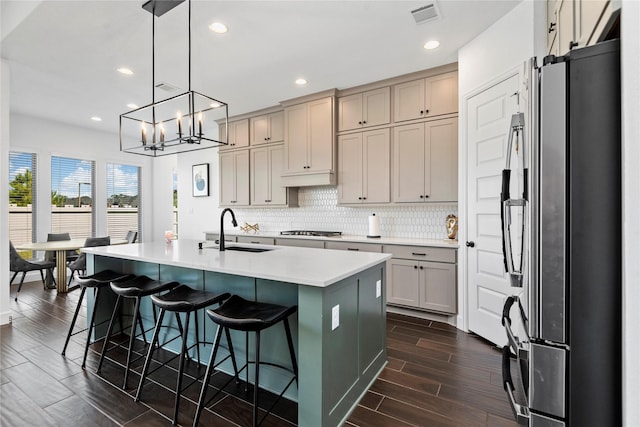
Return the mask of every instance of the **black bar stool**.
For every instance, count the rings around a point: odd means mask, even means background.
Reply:
[[[135,300],[135,304],[127,352],[127,357],[125,369],[124,380],[122,388],[126,390],[128,377],[132,360],[131,357],[134,341],[137,336],[142,335],[146,344],[145,331],[140,314],[140,307],[142,298],[148,296],[173,289],[180,284],[177,282],[162,282],[155,280],[143,275],[124,282],[112,282],[110,286],[113,292],[117,295],[117,299],[107,332],[96,372],[99,374],[107,351],[112,333],[115,320],[120,308],[123,298],[131,298]],[[136,336],[136,328],[139,324],[142,333]],[[156,313],[154,308],[153,313],[155,322],[156,317]],[[179,316],[178,318],[179,326],[181,328]],[[116,344],[112,349],[121,345]]]
[[[199,341],[198,316],[194,316],[195,320],[195,326],[196,342],[188,347],[187,345],[190,317],[191,313],[221,302],[229,298],[230,293],[216,294],[211,292],[195,289],[181,284],[164,295],[152,295],[151,299],[154,305],[159,308],[159,314],[150,346],[146,357],[142,374],[134,401],[139,401],[145,378],[149,373],[148,371],[154,350],[157,343],[165,312],[185,313],[185,321],[181,331],[182,339],[181,353],[163,363],[152,371],[153,372],[172,361],[175,357],[179,357],[179,361],[173,419],[172,424],[177,425],[178,412],[180,397],[183,389],[182,382],[185,358],[188,357],[188,351],[196,347],[198,366],[200,362],[200,344],[205,342]],[[232,349],[230,349],[230,353],[237,378],[237,368]],[[186,389],[199,379],[197,378],[184,388]],[[230,342],[230,338],[227,331],[227,337]],[[175,337],[165,343],[171,342]]]
[[[267,303],[248,301],[234,294],[218,308],[207,310],[207,314],[218,326],[214,346],[205,375],[194,420],[193,426],[196,427],[205,404],[205,398],[216,354],[223,329],[228,333],[229,329],[247,332],[246,362],[240,371],[247,369],[247,386],[244,390],[248,390],[248,365],[251,363],[255,364],[255,369],[253,401],[253,427],[258,425],[258,413],[259,365],[264,364],[277,367],[292,373],[293,377],[269,409],[260,422],[264,421],[275,405],[293,382],[297,384],[298,370],[288,317],[297,311],[297,306],[288,307]],[[274,325],[280,321],[284,324],[291,360],[292,369],[278,364],[260,361],[260,332]],[[255,361],[249,361],[248,352],[248,332],[255,332]],[[221,391],[220,389],[214,397]]]
[[[103,323],[95,325],[95,320],[96,308],[99,303],[101,293],[101,289],[113,282],[119,282],[128,280],[136,276],[117,272],[110,270],[105,270],[92,275],[77,278],[77,282],[81,288],[81,292],[73,318],[67,335],[63,349],[61,354],[64,356],[71,336],[87,331],[87,336],[82,364],[82,368],[85,368],[86,360],[91,339],[91,332],[93,328]],[[94,288],[94,304],[91,312],[89,326],[81,331],[73,332],[82,304],[87,288]]]

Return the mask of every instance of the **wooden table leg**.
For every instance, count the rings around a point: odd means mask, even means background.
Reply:
[[[66,254],[66,250],[56,250],[56,269],[57,293],[67,293],[67,275]]]

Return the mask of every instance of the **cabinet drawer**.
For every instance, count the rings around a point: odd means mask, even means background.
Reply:
[[[275,240],[274,238],[263,237],[255,236],[237,236],[237,242],[240,243],[261,244],[268,245],[273,245]]]
[[[456,249],[450,249],[418,246],[415,246],[383,245],[383,253],[390,253],[394,258],[411,259],[425,261],[430,261],[452,263],[456,263]]]
[[[325,248],[328,249],[356,251],[369,252],[382,253],[382,245],[377,244],[363,243],[343,242],[325,241]]]
[[[276,245],[287,246],[303,247],[312,248],[324,248],[324,241],[320,240],[293,239],[287,239],[275,238]]]

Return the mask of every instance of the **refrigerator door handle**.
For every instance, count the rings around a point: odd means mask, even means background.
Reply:
[[[511,354],[509,346],[504,346],[502,352],[502,364],[503,386],[508,396],[509,402],[516,420],[519,425],[528,425],[530,417],[529,408],[525,405],[518,404],[514,395],[515,389],[511,375]]]

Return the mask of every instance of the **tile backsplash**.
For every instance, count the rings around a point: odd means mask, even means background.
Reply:
[[[448,213],[457,215],[458,207],[456,203],[415,205],[407,206],[390,205],[354,207],[337,206],[337,187],[308,187],[299,189],[299,208],[253,208],[249,209],[233,208],[240,225],[246,222],[250,224],[259,223],[261,231],[278,232],[284,230],[304,229],[309,230],[340,231],[345,234],[366,235],[368,231],[368,217],[374,212],[380,219],[380,231],[382,236],[391,237],[445,239],[447,235],[445,220]]]

